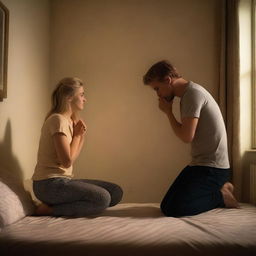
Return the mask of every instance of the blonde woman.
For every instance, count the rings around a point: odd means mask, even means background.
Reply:
[[[37,164],[33,176],[33,188],[35,195],[42,203],[36,208],[36,215],[69,216],[84,216],[98,214],[108,207],[115,205],[121,201],[123,192],[118,185],[108,182],[96,180],[78,179],[73,179],[73,173],[72,166],[74,162],[79,155],[83,145],[86,132],[86,124],[80,119],[78,119],[78,114],[84,107],[86,101],[84,93],[83,82],[77,78],[63,78],[57,85],[52,95],[52,107],[46,118],[41,131],[41,136],[39,146]]]

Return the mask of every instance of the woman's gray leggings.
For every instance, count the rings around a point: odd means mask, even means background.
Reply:
[[[79,217],[97,214],[101,212],[108,207],[113,206],[117,204],[121,201],[123,193],[121,187],[115,184],[108,182],[98,180],[78,179],[74,179],[58,177],[43,180],[33,181],[33,188],[35,196],[42,202],[47,204],[53,208],[53,216],[74,216]]]

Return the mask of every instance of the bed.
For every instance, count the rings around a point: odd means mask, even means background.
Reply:
[[[22,195],[17,196],[17,191],[13,191],[7,184],[0,182],[0,192],[2,196],[0,203],[0,222],[1,226],[0,237],[0,256],[22,255],[37,256],[67,255],[86,256],[111,255],[134,256],[140,255],[173,256],[199,255],[210,256],[252,256],[256,255],[256,207],[249,204],[241,204],[241,209],[216,209],[192,217],[172,218],[163,216],[157,203],[122,203],[105,211],[99,215],[82,218],[59,218],[44,216],[30,216],[33,206],[29,205],[29,200]],[[6,202],[8,211],[1,209]],[[16,214],[10,217],[15,210]]]

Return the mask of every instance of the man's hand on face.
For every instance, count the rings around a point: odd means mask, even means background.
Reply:
[[[173,98],[171,101],[167,101],[167,100],[163,98],[159,98],[159,106],[160,110],[161,110],[168,115],[171,113],[172,113]]]

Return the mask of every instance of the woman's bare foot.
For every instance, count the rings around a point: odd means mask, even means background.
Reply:
[[[234,196],[233,194],[234,188],[234,187],[230,182],[226,182],[220,190],[223,196],[224,203],[227,208],[239,208],[239,206],[238,202]]]
[[[48,216],[52,215],[53,211],[53,209],[49,206],[46,204],[42,203],[38,205],[35,211],[35,215],[42,216]]]

